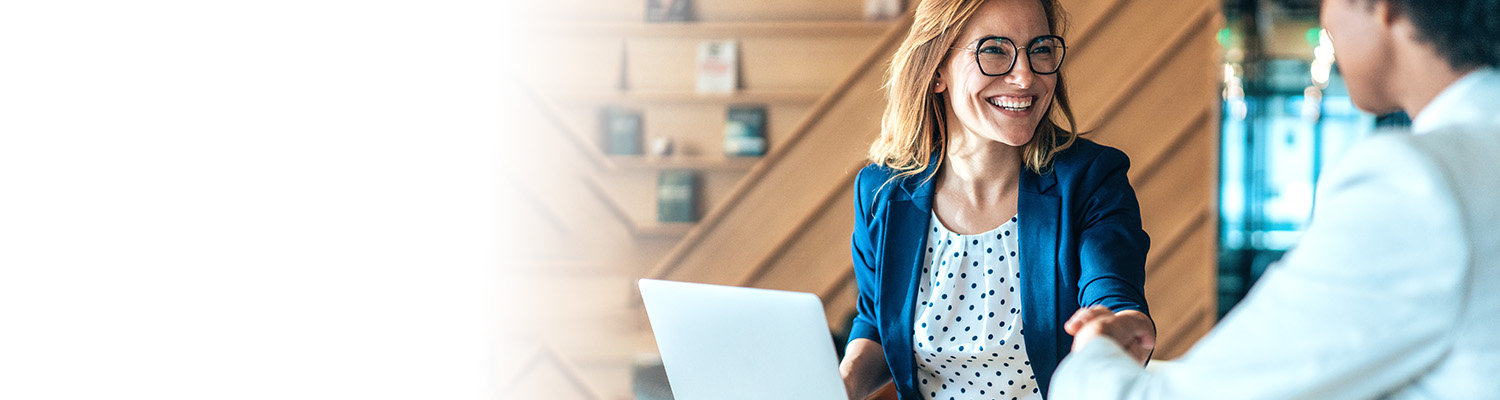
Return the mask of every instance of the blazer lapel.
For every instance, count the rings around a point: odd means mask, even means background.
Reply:
[[[915,360],[913,353],[911,336],[914,324],[916,286],[919,279],[931,214],[933,181],[920,176],[905,179],[889,205],[886,217],[887,229],[884,233],[884,254],[881,292],[888,297],[880,303],[879,309],[884,323],[881,329],[884,349],[894,376],[902,381],[897,384],[903,392],[915,393]]]
[[[1051,319],[1057,318],[1057,302],[1065,300],[1059,298],[1058,291],[1065,286],[1059,283],[1058,259],[1059,229],[1061,214],[1061,198],[1051,190],[1056,185],[1056,175],[1050,172],[1043,176],[1023,169],[1018,197],[1019,216],[1018,221],[1018,244],[1021,250],[1019,254],[1024,326],[1028,353],[1034,361],[1037,354],[1058,354],[1056,335],[1059,324]]]

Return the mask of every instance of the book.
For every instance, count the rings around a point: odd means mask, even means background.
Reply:
[[[658,222],[692,222],[696,221],[697,176],[694,170],[664,170],[659,174],[658,189]]]
[[[903,12],[904,5],[902,0],[865,0],[864,6],[865,18],[868,20],[891,20],[900,16]]]
[[[731,38],[726,40],[710,40],[700,43],[697,59],[697,73],[696,88],[699,93],[729,93],[735,91],[738,86],[738,59],[737,42]]]
[[[726,156],[763,156],[766,151],[765,127],[766,123],[766,109],[762,106],[749,106],[742,105],[729,107],[727,115],[724,142],[724,151]]]
[[[605,153],[619,155],[643,155],[643,133],[642,114],[638,111],[621,109],[617,108],[606,108],[601,113],[601,125],[603,129],[603,140]]]
[[[682,22],[691,20],[692,9],[690,0],[647,0],[647,13],[646,18],[648,22]]]

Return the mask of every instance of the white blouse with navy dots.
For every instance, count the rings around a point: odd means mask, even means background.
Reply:
[[[953,400],[968,399],[1042,399],[1028,358],[1022,331],[1022,313],[1018,285],[1019,271],[1016,229],[1019,220],[1014,217],[994,230],[976,235],[963,235],[952,232],[942,225],[934,212],[920,281],[914,335],[918,387],[923,395],[931,399]]]

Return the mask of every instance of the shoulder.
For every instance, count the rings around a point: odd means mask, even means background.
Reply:
[[[873,193],[884,185],[899,173],[887,167],[876,164],[870,164],[859,170],[856,179],[856,188],[863,193]]]
[[[900,171],[877,164],[870,164],[861,169],[858,173],[855,180],[855,196],[863,203],[871,203],[871,199],[888,197],[893,191],[898,190],[910,177],[898,177]]]
[[[1449,155],[1438,151],[1444,138],[1432,138],[1402,134],[1381,134],[1358,143],[1343,155],[1319,181],[1312,219],[1314,225],[1321,221],[1327,226],[1358,227],[1362,230],[1385,232],[1387,226],[1405,226],[1407,231],[1428,230],[1428,236],[1409,240],[1423,241],[1438,236],[1440,231],[1464,226],[1459,192],[1455,190],[1466,179],[1443,167],[1443,161]]]
[[[1430,135],[1422,136],[1383,131],[1351,148],[1326,176],[1327,189],[1337,190],[1349,185],[1363,185],[1379,181],[1400,182],[1401,191],[1409,194],[1428,195],[1436,191],[1443,191],[1447,179],[1436,155],[1454,143],[1446,143],[1442,138]]]
[[[1128,168],[1129,158],[1124,152],[1116,148],[1100,144],[1085,138],[1078,138],[1070,147],[1058,153],[1054,158],[1052,168],[1060,172],[1076,172],[1103,167],[1112,168]]]

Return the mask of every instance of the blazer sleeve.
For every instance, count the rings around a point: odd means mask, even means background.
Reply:
[[[1138,201],[1127,177],[1129,162],[1124,152],[1111,148],[1105,148],[1084,171],[1083,188],[1094,188],[1084,199],[1079,241],[1080,263],[1078,302],[1081,308],[1101,304],[1114,311],[1135,310],[1149,314],[1144,292],[1146,254],[1149,248],[1149,238],[1142,228]]]
[[[873,238],[876,234],[873,230],[871,214],[876,193],[866,181],[877,178],[866,169],[861,171],[855,182],[854,192],[855,208],[855,223],[851,240],[852,259],[858,292],[858,297],[856,305],[857,314],[853,321],[849,340],[863,338],[881,342],[875,311],[876,307],[875,300],[878,293],[878,276],[879,266]]]
[[[1095,340],[1063,360],[1052,382],[1051,399],[1152,399],[1163,398],[1270,399],[1375,399],[1429,371],[1451,348],[1454,338],[1450,333],[1462,309],[1469,254],[1460,209],[1446,176],[1431,158],[1399,142],[1377,138],[1350,150],[1321,183],[1312,220],[1298,246],[1270,268],[1229,315],[1181,359],[1143,371],[1110,340]]]

